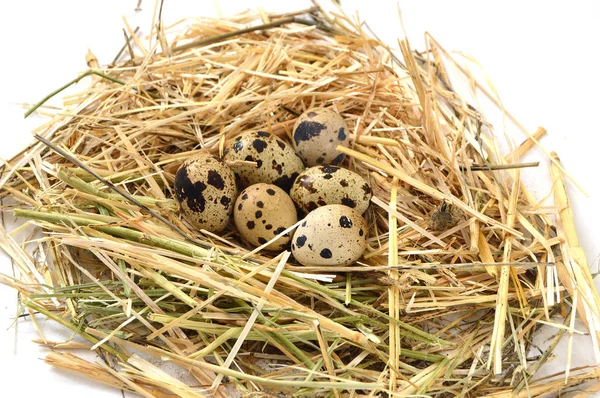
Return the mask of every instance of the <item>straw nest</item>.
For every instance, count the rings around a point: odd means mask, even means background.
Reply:
[[[37,130],[37,141],[5,164],[0,187],[5,209],[28,221],[11,234],[2,230],[1,246],[18,268],[18,278],[0,277],[20,292],[27,315],[49,317],[85,339],[104,360],[93,363],[61,350],[82,344],[39,341],[52,347],[46,362],[118,388],[145,396],[243,396],[402,396],[414,394],[437,396],[538,396],[566,389],[598,377],[594,369],[565,369],[565,373],[536,381],[535,375],[563,334],[573,336],[576,316],[587,325],[596,352],[599,301],[585,259],[578,244],[558,158],[552,153],[553,193],[557,208],[541,208],[521,183],[519,158],[544,134],[543,128],[509,153],[501,153],[484,116],[454,93],[446,65],[454,61],[432,38],[426,53],[413,52],[406,41],[400,42],[401,54],[395,55],[362,26],[343,16],[314,10],[288,15],[243,14],[228,20],[194,20],[185,31],[169,36],[160,28],[150,49],[132,33],[117,63],[102,67],[89,53],[91,87],[66,101],[66,108]],[[220,236],[191,228],[180,216],[173,198],[174,173],[186,158],[204,151],[219,155],[228,141],[249,130],[264,130],[288,140],[297,115],[312,106],[329,106],[344,116],[353,136],[343,165],[369,179],[375,195],[365,216],[370,228],[367,250],[359,262],[344,268],[301,267],[286,253],[269,253],[245,246],[232,226]],[[542,325],[554,326],[556,334],[546,351],[532,346],[532,337]],[[175,375],[160,369],[167,362],[181,370]],[[47,113],[41,101],[31,111]]]

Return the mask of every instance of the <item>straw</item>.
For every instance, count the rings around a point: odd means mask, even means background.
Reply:
[[[125,21],[124,44],[111,64],[103,67],[90,52],[87,57],[89,68],[27,109],[52,118],[33,133],[37,141],[5,163],[0,188],[3,210],[25,223],[10,231],[0,227],[0,247],[15,263],[15,277],[0,275],[0,281],[20,292],[22,316],[30,316],[40,335],[36,342],[52,349],[45,360],[52,366],[140,396],[305,396],[309,397],[392,396],[539,396],[565,392],[586,381],[597,380],[597,370],[573,368],[573,335],[591,340],[594,353],[600,358],[600,300],[577,236],[562,165],[550,150],[553,206],[540,204],[520,179],[539,161],[520,162],[547,132],[541,127],[508,153],[503,153],[485,116],[453,91],[453,82],[470,74],[437,41],[427,35],[427,49],[416,53],[405,39],[397,52],[379,40],[357,19],[348,17],[335,5],[330,12],[317,7],[283,15],[248,12],[224,19],[193,18],[166,28],[160,19],[162,5],[157,3],[150,36],[142,37]],[[366,214],[368,247],[361,259],[345,267],[302,266],[285,250],[273,252],[247,245],[232,224],[220,232],[197,231],[178,213],[173,188],[176,170],[189,157],[199,153],[219,155],[232,140],[245,131],[267,131],[289,142],[297,117],[313,105],[334,108],[346,120],[352,142],[337,149],[347,155],[342,166],[362,175],[373,188],[373,198]],[[537,377],[564,334],[569,340],[564,371],[547,378]],[[48,341],[37,324],[44,317],[82,337],[86,343]],[[54,112],[43,103],[89,75],[90,87],[65,99],[65,108]],[[64,350],[84,347],[101,355],[103,362],[92,363]],[[532,342],[542,326],[554,334],[544,351]],[[483,82],[472,83],[505,110]],[[179,379],[164,370],[168,367],[190,377]],[[294,230],[295,225],[272,239]]]

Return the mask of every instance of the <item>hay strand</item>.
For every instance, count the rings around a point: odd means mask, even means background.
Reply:
[[[373,396],[377,394],[478,397],[537,396],[561,392],[597,377],[597,371],[573,368],[569,358],[564,372],[542,380],[535,375],[551,357],[560,338],[566,333],[570,358],[574,335],[589,333],[598,359],[600,300],[577,236],[565,184],[565,174],[557,155],[544,150],[550,158],[555,206],[541,206],[520,178],[539,163],[519,161],[547,132],[541,127],[510,153],[501,152],[486,117],[452,90],[455,73],[469,74],[429,35],[427,50],[416,53],[405,39],[396,53],[343,12],[329,13],[317,8],[281,16],[249,12],[222,20],[190,19],[188,28],[162,26],[158,4],[151,37],[141,37],[126,23],[126,42],[112,64],[102,67],[91,53],[87,58],[90,69],[41,99],[25,113],[48,113],[42,104],[85,77],[92,76],[89,88],[67,99],[65,108],[35,132],[36,142],[5,163],[0,189],[4,212],[12,213],[24,223],[12,232],[0,227],[0,248],[14,260],[17,276],[0,279],[20,292],[24,307],[35,323],[43,315],[86,339],[85,348],[99,352],[106,361],[92,364],[70,353],[50,352],[45,360],[53,366],[141,396],[175,397],[280,394],[284,396]],[[346,267],[303,267],[286,252],[270,252],[247,245],[232,224],[220,234],[195,229],[178,214],[172,187],[177,169],[187,157],[200,153],[222,154],[225,146],[243,132],[263,130],[289,141],[297,117],[312,105],[333,108],[343,116],[351,132],[343,166],[363,176],[373,188],[372,204],[364,215],[368,225],[368,249],[360,260]],[[533,338],[542,326],[555,331],[549,348],[533,358]],[[83,347],[72,343],[48,341],[40,331],[39,343],[58,351]],[[191,377],[180,381],[162,368],[173,366]],[[473,83],[503,110],[503,105],[475,79]],[[583,319],[586,331],[576,329],[577,318]]]

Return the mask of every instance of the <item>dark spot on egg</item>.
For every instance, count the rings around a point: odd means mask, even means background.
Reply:
[[[270,230],[274,227],[270,224],[267,224],[265,227],[266,230]]]
[[[255,212],[255,218],[257,219],[261,218],[263,214],[262,211],[259,210]]]
[[[307,121],[302,121],[295,130],[293,136],[294,141],[297,146],[302,142],[311,140],[312,138],[320,135],[322,130],[326,129],[326,125],[317,122]]]
[[[261,139],[257,139],[253,141],[252,145],[256,150],[258,153],[262,153],[264,150],[268,145],[266,141]]]
[[[340,164],[343,160],[345,158],[345,154],[342,153],[337,156],[336,157],[331,163],[334,164]]]
[[[323,179],[328,180],[332,178],[333,176],[330,174],[325,174],[323,177]]]
[[[234,143],[233,148],[236,153],[242,150],[244,146],[244,143],[240,141],[238,141]],[[238,139],[240,138],[239,136]]]
[[[275,235],[277,235],[283,232],[287,228],[283,227],[280,227],[276,229],[273,231],[274,236]]]
[[[280,148],[280,149],[285,150],[286,145],[285,142],[284,142],[280,140],[276,140],[277,143]]]
[[[339,129],[338,134],[338,140],[343,141],[347,138],[345,131],[345,130],[343,127]]]
[[[206,189],[206,184],[200,181],[192,183],[188,175],[188,171],[186,166],[183,166],[177,171],[175,179],[175,192],[177,200],[181,203],[185,201],[189,209],[194,212],[203,212],[205,208],[206,202],[203,193]]]
[[[267,243],[267,240],[266,239],[262,237],[258,237],[258,241],[261,245]]]
[[[343,197],[341,201],[343,205],[353,208],[357,207],[356,206],[356,203],[351,199],[347,197]]]
[[[246,193],[244,193],[241,198],[243,200],[247,200],[248,198],[248,194]]]
[[[313,250],[313,245],[312,244],[308,244],[308,248],[311,250]]]
[[[302,248],[305,245],[307,238],[305,235],[302,235],[298,237],[295,242],[298,248]]]
[[[241,211],[243,207],[242,203],[241,202],[238,206],[238,210]]]
[[[317,113],[313,111],[311,111],[307,113],[307,117],[309,118],[313,118],[313,117],[317,116]]]
[[[221,205],[222,205],[226,208],[224,209],[228,209],[231,201],[231,198],[230,198],[225,195],[223,195],[220,200]]]
[[[257,207],[262,208],[264,207],[264,202],[260,201],[259,201],[256,203]]]
[[[306,175],[301,176],[296,182],[297,183],[305,189],[309,191],[311,193],[316,193],[317,189],[313,187],[313,180],[310,176]]]
[[[348,185],[348,182],[344,179],[340,181],[340,185],[343,187],[348,187],[349,183]]]
[[[270,134],[268,132],[260,131],[256,133],[257,136],[264,137],[270,137]]]
[[[291,176],[285,175],[281,175],[283,176],[279,177],[273,181],[273,185],[275,185],[279,187],[285,191],[289,191],[295,179],[297,178],[298,174],[297,172],[293,172]]]
[[[368,183],[366,183],[361,187],[365,194],[366,195],[370,195],[372,194],[372,190]]]
[[[263,161],[259,159],[257,160],[256,161],[257,168],[261,168],[261,167],[263,163]]]
[[[254,221],[248,221],[246,225],[249,230],[250,228],[250,230],[255,228],[255,224]]]
[[[319,198],[317,202],[318,205],[321,206],[325,206],[327,203],[321,198]]]
[[[209,170],[208,173],[208,177],[207,182],[219,190],[223,190],[224,188],[224,181],[220,174],[215,170]]]
[[[306,227],[307,223],[306,221],[303,221],[301,225],[302,227]]]
[[[339,218],[339,223],[342,228],[351,228],[352,226],[352,222],[348,217],[344,216],[343,216]]]
[[[254,159],[251,155],[247,155],[244,160],[247,161],[254,161]]]
[[[321,250],[320,255],[323,258],[328,259],[332,257],[332,252],[328,249],[326,248]]]
[[[322,172],[329,173],[333,173],[337,172],[340,168],[336,166],[323,166],[320,168]]]
[[[272,168],[277,171],[278,175],[282,175],[283,171],[282,169],[282,165],[277,163],[276,160],[273,160],[272,163]]]
[[[364,232],[362,228],[359,230],[359,235],[362,236],[364,235]]]
[[[324,158],[322,157],[320,157],[316,159],[316,163],[318,164],[322,164],[324,160]]]
[[[310,201],[307,205],[308,211],[309,212],[314,210],[319,207],[314,201]]]

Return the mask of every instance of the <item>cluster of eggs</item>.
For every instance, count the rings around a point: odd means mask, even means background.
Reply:
[[[175,175],[175,194],[183,216],[197,228],[215,232],[225,229],[232,215],[236,228],[245,241],[255,246],[266,245],[266,250],[282,250],[290,244],[295,259],[305,266],[323,266],[348,265],[360,258],[366,247],[367,226],[362,214],[367,210],[372,194],[370,186],[360,175],[339,166],[345,155],[336,150],[338,145],[349,145],[349,136],[343,118],[334,111],[324,108],[311,108],[301,115],[294,126],[291,146],[282,139],[262,131],[241,134],[225,148],[223,159],[207,154],[197,155],[184,162]],[[298,214],[306,215],[291,237],[289,229],[298,222]],[[238,196],[238,187],[243,189]]]

